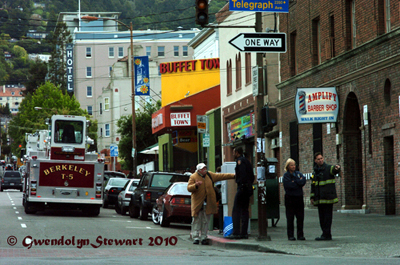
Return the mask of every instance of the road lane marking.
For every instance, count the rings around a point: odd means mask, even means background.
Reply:
[[[27,228],[26,224],[21,224],[22,229],[23,228]]]
[[[22,220],[22,217],[18,217],[18,220]]]
[[[15,211],[16,214],[19,214],[19,211]]]
[[[12,208],[15,210],[18,208],[14,207]]]
[[[161,229],[163,228],[158,228],[144,227],[127,227],[125,228],[139,229]]]

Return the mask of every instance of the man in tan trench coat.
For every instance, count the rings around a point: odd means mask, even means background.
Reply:
[[[208,245],[207,237],[209,220],[212,214],[216,214],[218,211],[216,199],[216,195],[214,190],[213,183],[214,182],[235,178],[235,174],[227,174],[215,173],[208,171],[206,166],[203,162],[196,166],[196,172],[190,176],[187,189],[191,194],[192,229],[192,238],[194,239],[193,244],[199,244],[201,240],[201,245]],[[212,181],[210,178],[211,175]]]

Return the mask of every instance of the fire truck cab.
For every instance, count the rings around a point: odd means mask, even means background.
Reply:
[[[98,158],[97,153],[88,153],[86,148],[89,143],[93,144],[93,141],[87,136],[88,122],[85,117],[81,116],[59,115],[54,115],[49,122],[49,130],[42,130],[33,134],[26,134],[27,152],[24,158],[26,165],[26,173],[24,177],[23,205],[27,214],[32,214],[50,207],[61,209],[80,209],[85,213],[92,216],[97,216],[100,212],[100,208],[102,204],[103,194],[102,186],[104,174],[104,161]]]

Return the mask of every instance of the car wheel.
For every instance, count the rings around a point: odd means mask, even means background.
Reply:
[[[164,217],[167,216],[167,212],[163,203],[162,212],[161,211],[159,219],[160,221],[160,226],[163,227],[169,227],[170,223],[168,219]]]
[[[152,210],[152,219],[153,223],[158,225],[159,223],[160,225],[160,221],[159,217],[160,217],[159,211],[157,205],[155,205]]]
[[[121,209],[121,213],[122,215],[126,215],[126,213],[129,209],[128,210],[126,206],[125,208],[122,204],[120,208]]]
[[[117,202],[115,205],[115,210],[117,214],[121,214],[121,209],[118,204]]]
[[[139,215],[139,211],[138,207],[136,207],[131,203],[129,206],[129,216],[132,218],[137,218]]]
[[[139,219],[142,220],[147,220],[148,218],[148,212],[147,208],[145,208],[142,204],[140,207]]]

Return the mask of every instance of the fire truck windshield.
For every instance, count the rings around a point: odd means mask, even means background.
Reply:
[[[55,122],[54,141],[56,143],[71,143],[80,144],[82,143],[83,127],[84,125],[82,121],[58,120]]]

